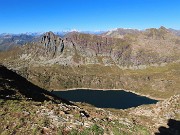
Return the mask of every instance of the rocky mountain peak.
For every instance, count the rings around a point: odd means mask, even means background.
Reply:
[[[54,33],[50,31],[51,32],[47,32],[42,36],[41,41],[42,42],[46,42],[44,43],[50,44],[51,43],[52,45],[53,41],[56,45],[56,42],[63,40],[62,39],[54,34]]]
[[[54,38],[56,35],[51,31],[47,32],[43,35],[51,38]]]
[[[53,52],[54,54],[58,51],[59,52],[63,52],[64,47],[64,43],[62,38],[56,35],[52,32],[50,31],[51,32],[47,32],[42,36],[41,41],[41,45],[42,45],[46,48],[47,52]]]
[[[126,35],[131,34],[139,34],[141,31],[137,29],[131,29],[117,28],[119,29],[111,30],[109,31],[101,34],[102,36],[109,37],[122,38]]]
[[[158,29],[164,30],[168,30],[163,26],[162,26]]]
[[[146,29],[146,30],[144,34],[148,37],[152,38],[153,39],[159,40],[163,39],[163,41],[166,37],[170,37],[172,34],[169,30],[162,26],[161,27],[157,29],[158,28],[154,28]]]

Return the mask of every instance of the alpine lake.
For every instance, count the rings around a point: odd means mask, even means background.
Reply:
[[[133,107],[135,107],[146,104],[154,104],[158,102],[158,100],[151,99],[144,96],[142,96],[129,92],[122,90],[92,90],[80,89],[75,89],[77,90],[58,91],[53,91],[53,95],[54,94],[64,99],[75,102],[84,102],[92,105],[99,108],[108,108],[123,109],[127,109]]]

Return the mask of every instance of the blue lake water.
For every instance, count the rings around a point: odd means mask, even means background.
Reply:
[[[128,92],[121,90],[105,90],[107,91],[99,90],[86,90],[76,89],[78,90],[60,91],[54,91],[53,93],[58,96],[62,98],[66,99],[70,101],[79,102],[84,102],[93,105],[97,107],[104,108],[112,108],[121,109],[125,109],[133,107],[136,107],[140,105],[147,104],[153,104],[157,102],[157,100],[155,100],[142,96],[129,92]]]

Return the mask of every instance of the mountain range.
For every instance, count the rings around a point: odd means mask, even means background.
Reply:
[[[12,134],[16,132],[19,134],[23,132],[38,134],[54,134],[58,132],[62,134],[133,134],[153,134],[156,132],[162,133],[171,134],[179,133],[178,127],[180,118],[179,108],[180,80],[180,38],[178,30],[168,29],[164,27],[157,28],[150,28],[145,30],[129,29],[123,29],[121,28],[101,33],[94,33],[73,31],[65,33],[54,33],[50,31],[42,34],[22,34],[18,35],[4,34],[0,35],[0,61],[1,65],[0,80],[1,104],[0,133]],[[50,91],[56,91],[74,89],[78,88],[95,89],[125,90],[154,99],[160,100],[157,104],[151,105],[145,105],[125,110],[106,109],[96,108],[85,103],[73,103],[54,96]],[[24,125],[28,126],[27,131]],[[13,121],[17,122],[14,126]],[[171,125],[175,123],[176,127]],[[27,116],[27,119],[22,118]]]
[[[79,88],[79,87],[109,89],[126,89],[131,90],[159,98],[162,98],[171,96],[179,91],[179,77],[178,72],[180,52],[180,37],[164,27],[160,27],[159,29],[152,28],[144,31],[119,29],[108,34],[106,33],[100,35],[88,34],[76,32],[72,32],[68,33],[62,37],[51,32],[46,33],[33,39],[33,41],[29,42],[22,46],[9,51],[0,53],[1,58],[1,62],[5,65],[18,70],[22,75],[38,85],[42,87],[50,89]],[[119,31],[122,36],[119,38],[116,36]],[[134,84],[132,86],[128,83]],[[173,88],[172,91],[168,89]],[[162,92],[166,90],[166,93]],[[172,76],[169,75],[170,72]],[[90,82],[89,80],[94,80]],[[157,93],[162,93],[158,95]]]
[[[1,33],[0,36],[0,51],[8,50],[16,46],[20,46],[26,43],[30,42],[37,41],[38,37],[42,36],[45,33],[43,32],[28,32],[24,33],[17,34],[5,33]],[[71,30],[63,31],[53,32],[57,35],[63,37],[69,33],[73,32],[77,32],[87,34],[101,35],[102,36],[115,37],[120,38],[127,34],[135,34],[139,32],[145,31],[146,30],[129,29],[121,28],[117,28],[117,29],[106,31],[85,31]],[[177,30],[169,28],[168,30],[178,36],[180,36],[180,30]]]

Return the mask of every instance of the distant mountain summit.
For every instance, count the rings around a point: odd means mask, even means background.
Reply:
[[[119,38],[123,38],[125,36],[130,34],[137,35],[141,33],[148,32],[154,32],[155,35],[155,33],[157,34],[158,32],[162,32],[158,34],[163,34],[163,32],[167,33],[167,32],[177,35],[175,36],[180,36],[180,30],[168,29],[163,26],[162,25],[159,29],[155,28],[151,28],[143,30],[133,29],[128,28],[130,29],[120,28],[119,28],[112,30],[109,31],[101,34],[103,36],[110,37]]]
[[[129,34],[137,34],[141,32],[140,30],[135,29],[131,29],[117,28],[119,29],[111,30],[102,34],[102,36],[105,36],[119,38],[123,38],[124,35]]]
[[[21,46],[25,44],[30,42],[34,42],[39,40],[38,37],[30,35],[24,34],[4,34],[6,33],[0,35],[0,51],[3,51],[8,50],[14,47]]]
[[[180,36],[180,30],[170,29],[172,28],[168,29],[170,31],[175,34],[175,35]]]

